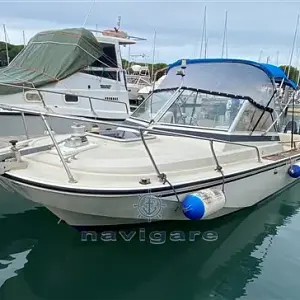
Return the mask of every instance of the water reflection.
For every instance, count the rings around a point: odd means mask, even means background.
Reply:
[[[117,242],[104,242],[100,239],[96,242],[81,242],[79,233],[65,224],[57,224],[57,218],[43,208],[29,210],[0,219],[0,226],[2,234],[0,252],[0,300],[36,299],[63,300],[122,299],[165,299],[223,299],[237,299],[243,296],[247,299],[259,299],[276,298],[276,293],[282,293],[280,298],[288,299],[286,291],[278,290],[274,286],[278,275],[270,273],[266,280],[265,273],[271,272],[267,264],[270,251],[277,255],[275,243],[282,245],[288,240],[293,242],[286,232],[281,233],[286,223],[292,224],[297,218],[296,213],[300,206],[299,192],[300,188],[295,186],[267,202],[257,206],[217,220],[197,223],[188,222],[164,223],[144,227],[147,234],[153,230],[165,230],[169,233],[174,230],[182,230],[186,232],[193,230],[204,232],[210,230],[218,232],[218,239],[212,242],[205,241],[202,237],[192,242],[171,242],[168,238],[164,244],[156,245],[133,238],[129,243],[120,238]],[[293,263],[292,257],[297,255],[290,250],[290,257],[279,256],[281,261],[276,262],[283,273],[288,265]],[[273,289],[269,292],[268,285],[262,287],[260,283],[261,277],[264,282],[272,283]],[[272,259],[271,273],[276,268]],[[290,293],[294,293],[297,289],[290,289]],[[264,296],[273,294],[271,298]],[[13,261],[14,265],[6,262]]]

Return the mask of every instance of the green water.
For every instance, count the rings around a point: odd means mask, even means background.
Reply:
[[[300,207],[300,185],[293,187],[257,206],[220,219],[207,222],[186,222],[166,223],[130,228],[137,231],[144,230],[146,239],[141,240],[138,233],[130,242],[118,237],[116,242],[106,242],[101,239],[94,241],[82,241],[80,233],[63,223],[57,224],[57,218],[42,207],[33,207],[31,203],[14,194],[9,194],[1,191],[0,210],[0,300],[88,300],[92,299],[157,300],[244,299],[280,300],[299,299],[300,241],[300,216],[298,212]],[[201,231],[194,241],[190,240],[175,242],[168,240],[161,244],[153,244],[147,235],[154,230],[167,232],[167,237],[173,230],[180,230],[186,233],[193,230]],[[208,231],[215,233],[216,238],[210,241],[205,237]]]

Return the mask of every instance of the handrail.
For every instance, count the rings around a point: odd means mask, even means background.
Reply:
[[[74,178],[66,162],[60,149],[49,125],[48,124],[46,119],[44,115],[41,115],[41,117],[46,127],[52,141],[57,151],[64,168],[69,178],[69,182],[72,183],[77,183],[77,182]]]
[[[115,127],[115,126],[124,128],[131,129],[138,131],[141,130],[144,132],[155,133],[165,135],[183,137],[202,140],[217,142],[225,144],[229,144],[233,145],[242,146],[255,149],[258,157],[258,162],[261,162],[261,158],[259,150],[257,146],[240,143],[229,141],[220,140],[220,139],[209,138],[198,136],[194,136],[187,134],[180,133],[167,131],[166,130],[156,129],[144,127],[130,125],[119,123],[114,123],[105,121],[95,120],[87,119],[89,118],[71,116],[67,115],[57,114],[37,111],[29,109],[26,109],[8,105],[0,104],[0,108],[7,110],[30,113],[32,114],[41,115],[66,119],[96,124],[111,126]]]
[[[29,139],[29,136],[28,129],[26,121],[24,112],[21,112],[22,119],[24,127],[26,138]]]
[[[159,134],[159,133],[181,137],[192,138],[196,139],[209,141],[222,143],[225,144],[229,144],[233,145],[242,146],[255,149],[257,154],[258,162],[261,162],[261,156],[259,150],[257,146],[240,143],[228,141],[221,140],[217,139],[201,137],[197,136],[187,135],[189,134],[175,133],[171,132],[162,130],[148,129],[144,131],[147,131]]]
[[[28,87],[16,85],[4,83],[0,83],[0,85],[8,86],[11,87],[20,88],[24,90],[31,90],[39,92],[49,93],[63,95],[69,94],[71,93],[67,93],[49,90],[44,89],[40,89],[31,87]],[[129,110],[127,105],[125,102],[121,101],[113,102],[115,101],[107,100],[102,98],[96,97],[92,96],[94,97],[84,95],[76,94],[73,93],[72,95],[88,99],[93,99],[105,102],[114,103],[119,103],[125,106],[126,112],[128,114],[129,114]],[[48,108],[47,105],[46,108]]]
[[[262,162],[261,157],[259,150],[257,146],[234,142],[196,136],[186,134],[178,133],[157,129],[134,126],[120,124],[87,119],[79,117],[68,116],[57,114],[39,112],[32,110],[20,108],[16,108],[11,106],[0,104],[3,109],[19,111],[23,116],[25,112],[29,112],[33,114],[39,115],[42,119],[47,129],[54,146],[56,149],[65,170],[68,176],[70,183],[77,183],[71,172],[57,143],[49,125],[48,124],[45,116],[59,117],[64,119],[79,120],[83,122],[94,123],[116,126],[120,126],[126,128],[137,130],[140,134],[141,140],[152,163],[154,167],[158,177],[164,184],[168,182],[166,174],[160,172],[157,166],[144,137],[144,134],[153,133],[170,136],[179,137],[183,137],[195,139],[204,140],[209,142],[211,151],[216,164],[216,170],[222,174],[223,182],[223,190],[224,188],[224,174],[220,165],[216,154],[213,146],[213,142],[217,142],[221,143],[247,147],[255,149],[257,154],[258,162]],[[26,122],[24,122],[25,129],[27,132]]]

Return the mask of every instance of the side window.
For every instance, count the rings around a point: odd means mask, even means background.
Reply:
[[[251,132],[254,128],[255,127],[254,131],[258,131],[261,132],[266,130],[270,127],[273,122],[272,116],[269,112],[265,111],[262,117],[261,117],[263,110],[257,108],[249,103],[248,104],[246,109],[245,109],[234,130],[237,131],[244,131]],[[274,132],[275,130],[274,125],[269,131]]]
[[[26,92],[25,92],[24,96],[26,101],[29,102],[41,102],[42,100],[40,94],[36,91],[28,91]]]
[[[75,103],[73,102],[78,102],[78,96],[74,95],[66,94],[65,96],[65,100],[66,102],[70,102]]]
[[[113,44],[102,44],[103,48],[103,52],[94,63],[90,65],[90,66],[80,72],[100,77],[115,80],[121,81],[120,73],[115,70],[109,70],[109,68],[118,68],[116,49],[115,45]]]

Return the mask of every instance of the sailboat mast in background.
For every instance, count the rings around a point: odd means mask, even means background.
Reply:
[[[206,30],[206,7],[205,5],[204,12],[203,24],[202,33],[201,44],[200,48],[200,52],[199,56],[200,58],[202,57],[203,45],[203,43],[205,48],[204,51],[204,56],[206,59],[206,52],[208,40],[207,41]]]
[[[9,65],[10,61],[8,49],[8,41],[6,29],[5,24],[3,24],[4,34],[5,39],[6,53],[7,61],[7,65]]]
[[[224,29],[223,36],[222,53],[222,58],[224,58],[224,51],[225,53],[226,58],[228,58],[228,50],[227,33],[227,22],[228,14],[226,9],[225,14],[225,18]]]

